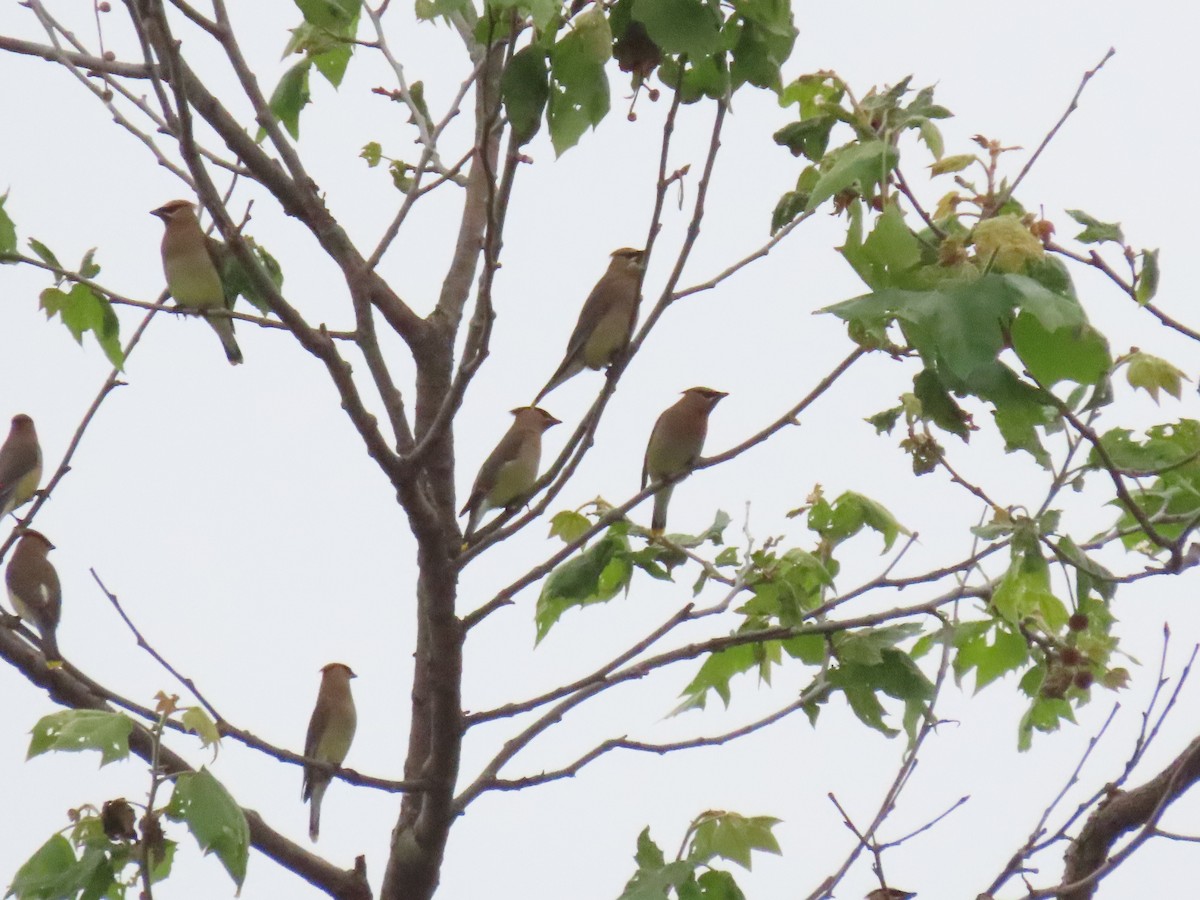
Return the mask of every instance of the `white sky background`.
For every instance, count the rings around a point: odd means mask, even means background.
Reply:
[[[415,573],[406,522],[342,412],[322,368],[281,332],[238,327],[246,365],[227,367],[212,331],[192,320],[160,316],[128,363],[126,385],[109,398],[37,526],[59,547],[52,557],[64,582],[63,654],[103,683],[145,704],[160,689],[185,693],[134,642],[87,574],[94,566],[153,645],[196,682],[229,721],[299,751],[323,664],[338,659],[354,667],[360,731],[347,763],[365,773],[400,778],[408,725]],[[1032,150],[1061,114],[1082,75],[1112,45],[1118,50],[1018,195],[1029,208],[1043,204],[1064,243],[1077,231],[1064,207],[1121,222],[1134,245],[1162,248],[1161,307],[1196,326],[1186,270],[1195,237],[1197,121],[1187,103],[1196,21],[1184,4],[1073,3],[873,3],[805,5],[789,75],[833,67],[858,91],[911,74],[960,116],[943,124],[948,153],[971,152],[975,132]],[[754,873],[735,873],[751,899],[805,896],[853,844],[825,796],[830,790],[865,824],[898,766],[904,743],[868,731],[835,699],[813,730],[801,716],[733,745],[657,758],[613,753],[570,782],[480,799],[452,831],[440,897],[613,899],[633,870],[634,839],[644,826],[673,854],[689,820],[707,808],[781,817],[782,857],[756,856]],[[670,309],[628,372],[599,431],[597,446],[554,508],[574,507],[599,494],[617,503],[636,490],[644,444],[655,415],[693,383],[731,392],[714,415],[707,450],[720,451],[762,427],[809,390],[852,347],[836,321],[810,312],[864,290],[833,248],[843,239],[844,221],[818,215],[750,271]],[[509,421],[507,409],[527,403],[557,363],[579,307],[614,248],[644,242],[666,101],[638,103],[639,121],[625,121],[625,81],[616,83],[610,117],[558,162],[544,133],[530,146],[508,219],[491,356],[470,390],[456,427],[461,493]],[[69,263],[97,245],[101,284],[149,301],[163,288],[153,207],[186,192],[61,68],[0,53],[0,184],[21,238],[41,238]],[[912,479],[908,459],[861,419],[894,403],[913,371],[884,359],[868,359],[780,437],[676,490],[671,528],[697,531],[722,507],[761,540],[776,533],[809,547],[801,522],[782,518],[820,481],[832,497],[849,488],[880,500],[921,537],[899,570],[914,574],[964,557],[980,506],[940,474]],[[1011,678],[975,697],[949,690],[939,711],[962,722],[939,730],[884,837],[907,833],[969,793],[970,804],[886,859],[889,881],[933,900],[973,896],[994,878],[1068,774],[1115,699],[1097,690],[1078,727],[1036,738],[1032,754],[1014,752],[1021,704]],[[629,597],[567,616],[533,652],[533,589],[472,633],[466,647],[465,706],[472,711],[527,697],[587,672],[665,619],[687,596],[691,570],[673,592],[638,576]],[[371,249],[402,199],[385,174],[356,158],[361,145],[378,139],[387,155],[416,160],[407,113],[368,91],[393,82],[379,55],[360,50],[337,97],[317,76],[299,147],[332,209],[362,248]],[[109,368],[90,336],[81,351],[59,323],[44,324],[36,295],[50,280],[29,268],[0,271],[0,422],[19,411],[34,415],[51,471]],[[24,763],[28,728],[55,705],[8,668],[0,669],[0,771],[8,814],[0,818],[0,883],[64,821],[66,808],[121,795],[141,799],[148,781],[141,761],[95,770],[95,756],[49,755]],[[701,238],[681,284],[700,282],[765,242],[771,208],[801,168],[769,135],[795,115],[747,88],[735,96]],[[618,691],[566,720],[504,770],[511,777],[561,765],[605,737],[624,734],[655,741],[719,732],[789,702],[808,674],[781,672],[771,693],[739,680],[733,710],[665,719],[694,663]],[[1090,791],[1119,773],[1155,679],[1164,619],[1172,618],[1174,672],[1199,634],[1191,574],[1121,589],[1116,607],[1125,649],[1141,660],[1115,726],[1082,779]],[[249,229],[284,265],[286,296],[313,321],[343,329],[353,321],[339,276],[304,230],[260,198]],[[446,187],[421,203],[382,266],[403,297],[422,313],[432,308],[456,230],[460,196]],[[326,797],[320,852],[343,866],[363,852],[377,887],[399,799],[337,782]],[[213,769],[239,800],[306,845],[299,771],[226,741]],[[390,16],[392,42],[438,118],[468,68],[449,29],[416,23],[399,7]],[[1075,273],[1087,309],[1119,354],[1138,344],[1197,375],[1196,345],[1171,337],[1102,280]],[[692,164],[682,213],[671,203],[647,280],[647,308],[664,281],[687,219],[707,143],[711,106],[682,110],[671,165]],[[1004,503],[1035,502],[1044,480],[1027,456],[1003,456],[987,432],[965,446],[947,441],[955,465]],[[1106,882],[1102,897],[1160,896],[1200,875],[1195,847],[1158,841]],[[555,549],[540,524],[470,566],[462,578],[461,608],[468,611]],[[268,90],[285,69],[278,55],[299,15],[291,3],[233,4],[245,52]],[[202,859],[181,827],[171,827],[182,846],[163,897],[231,896],[233,887],[215,859]],[[589,372],[554,392],[543,405],[569,424],[548,433],[546,458],[556,452],[601,383]],[[254,853],[244,897],[317,897],[317,892]],[[1194,685],[1142,769],[1148,776],[1194,737]],[[872,535],[845,548],[842,590],[874,577],[886,564]],[[1067,524],[1085,537],[1112,520],[1097,480]],[[469,780],[510,729],[498,724],[468,735],[462,771]],[[1190,387],[1183,403],[1144,401],[1122,423],[1198,415]],[[30,13],[12,3],[0,9],[0,33],[42,39]],[[1200,833],[1200,809],[1190,797],[1169,811],[1165,827]],[[110,14],[105,38],[122,59],[133,59],[120,11]],[[875,884],[863,862],[836,895],[857,899]],[[904,170],[914,184],[928,160],[923,148],[905,145]],[[468,136],[466,114],[448,136],[444,158],[457,159]],[[398,343],[388,354],[405,385],[411,369]],[[931,207],[950,183],[916,188]],[[90,10],[72,24],[94,46]],[[205,41],[184,29],[185,50],[192,55]],[[1132,571],[1140,559],[1113,557],[1113,566]],[[120,310],[126,335],[141,314]],[[207,755],[171,741],[198,765]]]

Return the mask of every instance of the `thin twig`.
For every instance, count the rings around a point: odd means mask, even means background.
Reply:
[[[1110,47],[1099,62],[1091,69],[1085,72],[1068,106],[1060,118],[1046,135],[1014,180],[1001,195],[995,205],[996,210],[1002,208],[1014,194],[1015,190],[1027,175],[1043,152],[1076,109],[1081,96],[1088,83],[1117,51]]]

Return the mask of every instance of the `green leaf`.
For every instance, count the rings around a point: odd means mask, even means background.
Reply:
[[[1018,734],[1018,749],[1023,752],[1028,750],[1032,745],[1032,732],[1035,730],[1047,733],[1057,730],[1061,720],[1074,721],[1074,715],[1069,702],[1065,700],[1037,697],[1033,702],[1019,725]]]
[[[971,630],[957,629],[955,643],[957,651],[953,663],[956,680],[960,680],[966,674],[975,670],[975,689],[976,693],[1000,677],[1025,665],[1029,660],[1029,649],[1025,638],[1017,631],[993,622],[984,624],[994,631],[993,640],[989,642],[986,634]]]
[[[838,80],[828,72],[801,75],[780,93],[779,104],[782,108],[792,104],[798,104],[801,120],[812,117],[828,115],[831,110],[838,107],[844,95],[844,89]]]
[[[591,521],[585,516],[577,512],[569,510],[565,510],[556,514],[551,521],[549,536],[558,537],[565,543],[569,544],[581,538],[592,526]]]
[[[62,269],[63,267],[56,256],[45,244],[38,240],[32,237],[27,240],[31,248],[42,261],[57,269]],[[61,283],[61,276],[56,274],[56,283]]]
[[[243,812],[225,788],[205,767],[196,772],[182,774],[177,779],[166,813],[172,820],[184,822],[205,854],[212,852],[216,854],[239,889],[244,882],[248,860],[250,832]]]
[[[876,290],[891,287],[907,287],[914,286],[911,272],[921,263],[921,243],[905,223],[903,215],[898,206],[891,204],[880,215],[871,233],[864,242],[859,243],[854,229],[848,236],[846,243],[841,249],[842,254],[868,286]]]
[[[1017,214],[1006,214],[980,221],[972,232],[972,241],[976,249],[980,264],[992,270],[1007,273],[1021,273],[1029,263],[1043,259],[1045,255],[1044,246]]]
[[[488,0],[487,4],[490,9],[498,11],[514,10],[522,18],[529,16],[533,21],[534,26],[540,31],[544,31],[562,10],[562,3],[558,0]],[[502,32],[495,35],[497,39],[503,36]],[[504,26],[505,32],[508,26]]]
[[[1107,341],[1097,330],[1086,324],[1048,330],[1036,315],[1023,310],[1012,324],[1011,333],[1013,349],[1037,381],[1048,388],[1065,379],[1079,384],[1100,384],[1113,366]]]
[[[944,140],[940,130],[930,119],[921,119],[918,126],[920,136],[936,160],[940,160],[943,156],[944,148]]]
[[[897,150],[885,142],[876,140],[849,146],[838,151],[834,164],[828,171],[824,172],[812,191],[806,210],[811,211],[833,196],[857,183],[864,189],[883,181],[898,162],[899,155]]]
[[[629,543],[622,530],[614,526],[597,542],[578,556],[564,562],[547,577],[538,600],[535,616],[537,631],[536,641],[540,642],[567,609],[609,601],[629,585],[633,567],[629,554]]]
[[[834,642],[837,658],[843,662],[861,663],[868,665],[878,665],[884,661],[884,651],[891,649],[897,644],[921,634],[922,626],[917,623],[903,623],[895,625],[858,629],[841,633]]]
[[[855,492],[847,491],[838,497],[832,505],[822,506],[814,505],[808,517],[808,527],[819,534],[824,542],[835,546],[867,527],[879,533],[884,538],[884,552],[890,549],[899,533],[909,534],[908,530],[901,526],[888,510],[876,501]]]
[[[1140,254],[1142,265],[1137,275],[1135,286],[1135,295],[1138,303],[1144,305],[1150,302],[1157,293],[1160,275],[1159,264],[1159,249],[1153,250],[1143,250]],[[0,220],[0,249],[3,244],[3,224]]]
[[[745,900],[745,895],[738,887],[731,874],[720,870],[706,870],[695,881],[700,892],[695,895],[694,900]],[[693,898],[684,898],[681,887],[680,900],[693,900]]]
[[[78,271],[81,276],[89,279],[93,278],[100,273],[101,268],[94,260],[95,255],[97,248],[93,247],[86,252],[78,267]]]
[[[684,104],[694,103],[702,98],[719,99],[727,97],[731,87],[727,61],[723,53],[696,59],[685,56],[665,58],[660,68],[660,78],[662,82],[675,88]]]
[[[638,837],[635,859],[638,865],[638,870],[626,885],[618,900],[667,900],[668,892],[693,878],[695,863],[685,860],[667,863],[661,850],[651,838],[647,826]]]
[[[224,265],[221,276],[227,294],[230,298],[243,297],[265,316],[272,312],[267,294],[259,289],[257,283],[232,252],[224,254]],[[243,240],[277,289],[283,285],[284,278],[281,268],[272,254],[251,237],[243,236]]]
[[[914,377],[914,395],[920,402],[921,408],[920,413],[923,420],[931,422],[946,431],[967,440],[973,427],[970,415],[953,399],[934,369],[925,368]]]
[[[657,869],[665,865],[665,857],[662,851],[653,840],[650,835],[648,826],[639,835],[637,842],[637,850],[635,859],[640,869]]]
[[[741,0],[733,5],[739,15],[738,23],[740,27],[732,51],[731,79],[735,89],[745,82],[778,93],[782,91],[781,68],[791,54],[798,33],[793,23],[791,4],[780,0]],[[726,29],[736,26],[731,23]]]
[[[1083,231],[1074,238],[1081,243],[1100,243],[1111,241],[1124,245],[1124,237],[1119,223],[1106,223],[1098,220],[1081,210],[1066,210],[1067,214],[1071,216],[1074,220],[1085,227]]]
[[[973,154],[961,154],[942,158],[933,163],[930,167],[933,176],[961,172],[977,161],[978,157]]]
[[[80,896],[98,898],[114,884],[113,873],[103,850],[98,847],[87,848],[78,859],[70,842],[65,837],[56,834],[43,844],[18,870],[9,889],[9,894],[20,900],[72,900]]]
[[[1087,599],[1093,591],[1102,599],[1106,601],[1110,600],[1115,596],[1117,584],[1112,572],[1086,555],[1069,536],[1060,537],[1055,545],[1058,557],[1076,568],[1076,594],[1081,603]]]
[[[609,86],[604,66],[611,55],[612,38],[607,19],[600,8],[592,8],[576,17],[574,29],[554,45],[550,53],[552,81],[548,98],[547,117],[553,145],[558,156],[575,145],[588,127],[596,127],[609,110]]]
[[[98,294],[86,285],[74,283],[68,292],[55,288],[48,288],[41,293],[39,306],[46,312],[48,320],[57,314],[78,343],[82,344],[82,337],[86,332],[91,331],[110,362],[118,369],[123,368],[124,354],[119,335],[119,321],[108,299]]]
[[[1131,387],[1144,390],[1151,395],[1156,404],[1159,402],[1159,391],[1163,390],[1178,400],[1181,396],[1182,381],[1189,380],[1182,371],[1165,360],[1140,351],[1135,351],[1127,359],[1126,377]]]
[[[1020,550],[1015,543],[1013,560],[993,594],[992,603],[996,611],[1015,628],[1028,616],[1043,618],[1043,610],[1054,607],[1049,601],[1062,605],[1050,592],[1049,566],[1035,543]]]
[[[898,406],[880,412],[864,419],[875,428],[877,434],[891,433],[903,411],[903,406]]]
[[[319,71],[334,88],[339,87],[342,81],[353,51],[353,46],[348,43],[340,43],[320,53],[312,54],[308,57]]]
[[[793,156],[804,156],[814,161],[819,161],[822,156],[832,128],[837,121],[832,115],[790,123],[772,134],[776,143],[789,149]]]
[[[881,650],[881,663],[874,665],[846,662],[831,670],[828,677],[832,687],[843,692],[853,712],[867,726],[891,737],[899,732],[887,725],[883,717],[885,711],[878,695],[882,694],[903,701],[906,710],[905,723],[910,735],[934,692],[934,686],[906,653],[892,648]]]
[[[14,223],[8,215],[4,208],[8,197],[7,191],[0,199],[0,254],[16,253],[17,249],[17,237]]]
[[[299,117],[303,107],[310,102],[309,78],[310,60],[306,58],[289,69],[280,80],[269,101],[269,107],[274,115],[280,120],[294,140],[299,138]]]
[[[632,11],[632,18],[643,23],[650,38],[665,53],[686,55],[693,60],[714,54],[720,47],[720,35],[721,19],[715,4],[701,0],[635,0]]]
[[[546,53],[534,43],[518,52],[509,63],[502,78],[501,89],[504,107],[518,145],[526,143],[534,137],[540,128],[541,120],[550,92]]]
[[[730,683],[734,676],[758,669],[761,674],[768,673],[771,665],[780,659],[780,648],[778,640],[759,643],[745,643],[712,652],[704,662],[693,679],[680,694],[686,699],[673,713],[705,708],[708,691],[715,691],[727,708],[731,698]]]
[[[394,159],[389,162],[388,171],[391,176],[394,186],[401,192],[406,194],[412,189],[414,182],[412,178],[409,174],[413,167],[401,160]]]
[[[417,80],[410,85],[409,93],[416,111],[410,114],[407,124],[418,125],[418,112],[428,128],[432,129],[433,121],[424,94],[424,84],[422,80]]]
[[[358,21],[362,0],[294,0],[307,22],[317,26],[334,30],[342,29],[351,22]]]
[[[101,766],[117,760],[126,758],[129,754],[128,738],[132,728],[132,722],[125,714],[93,710],[64,710],[48,715],[39,720],[33,728],[27,759],[52,750],[74,752],[97,749],[101,754]]]
[[[381,145],[377,142],[370,142],[362,148],[359,156],[365,160],[369,167],[373,168],[377,166],[381,160],[382,156],[382,150]]]
[[[449,17],[457,13],[465,15],[470,23],[474,24],[475,14],[472,0],[415,0],[414,8],[416,16],[419,20],[428,21],[440,16]]]
[[[752,867],[751,853],[755,850],[777,854],[781,854],[781,849],[771,830],[782,821],[770,816],[747,817],[731,812],[714,812],[703,815],[693,829],[688,858],[698,863],[706,863],[715,858],[722,858],[738,864],[749,871]]]
[[[203,747],[219,746],[221,736],[216,724],[202,708],[197,706],[193,706],[185,709],[181,717],[181,723],[186,729],[200,737]]]

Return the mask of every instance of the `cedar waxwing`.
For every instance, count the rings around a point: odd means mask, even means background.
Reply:
[[[643,489],[650,483],[687,472],[699,459],[706,436],[709,416],[715,406],[727,393],[704,387],[693,387],[683,392],[682,398],[660,415],[652,431],[645,455],[641,483]],[[674,487],[674,483],[659,490],[655,495],[652,519],[652,530],[659,533],[665,528],[667,508]]]
[[[46,556],[53,546],[45,536],[33,530],[24,530],[16,545],[6,571],[6,583],[10,600],[17,614],[35,627],[42,637],[43,654],[49,667],[54,668],[61,666],[62,661],[56,641],[55,631],[60,621],[61,609],[61,589],[57,572]]]
[[[509,430],[484,462],[475,480],[470,496],[460,512],[469,516],[464,538],[472,535],[486,511],[498,508],[514,506],[524,499],[537,479],[541,450],[541,438],[544,431],[561,422],[543,409],[532,406],[511,410],[515,419]]]
[[[915,892],[910,892],[888,887],[890,888],[878,888],[869,892],[866,896],[865,900],[909,900],[917,895]]]
[[[38,488],[42,471],[42,456],[33,421],[28,415],[20,414],[13,417],[10,432],[0,449],[0,519],[32,498]]]
[[[153,211],[166,225],[161,247],[163,266],[169,291],[178,305],[203,311],[233,308],[232,297],[228,297],[221,277],[224,246],[206,235],[200,228],[193,203],[183,200],[174,200]],[[243,362],[243,357],[235,338],[233,320],[225,316],[205,317],[220,339],[229,362],[235,365]]]
[[[610,364],[628,345],[635,325],[640,298],[639,281],[645,264],[643,250],[624,248],[613,251],[608,269],[595,286],[582,307],[578,320],[568,342],[566,353],[559,367],[534,400],[535,406],[548,393],[586,367],[597,370]]]
[[[340,767],[346,757],[354,736],[357,720],[349,682],[357,676],[349,667],[341,663],[329,663],[322,668],[322,679],[315,708],[307,731],[304,756]],[[309,824],[310,840],[317,842],[319,834],[320,808],[324,794],[331,779],[330,774],[315,766],[305,765],[302,798],[311,801]]]

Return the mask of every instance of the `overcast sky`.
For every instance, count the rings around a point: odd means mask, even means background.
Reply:
[[[227,367],[212,332],[196,321],[159,316],[87,435],[70,472],[36,521],[53,542],[65,595],[60,644],[66,658],[122,694],[148,704],[158,690],[185,692],[136,645],[87,573],[93,566],[156,648],[198,683],[227,720],[299,752],[323,664],[336,659],[354,667],[360,731],[346,764],[371,775],[400,778],[407,735],[414,607],[412,541],[389,489],[341,412],[323,369],[281,332],[239,327],[246,365]],[[1196,20],[1186,3],[806,4],[788,75],[833,68],[862,93],[910,74],[959,116],[943,125],[948,153],[970,152],[976,132],[1032,150],[1062,113],[1083,72],[1117,49],[1018,196],[1057,224],[1061,240],[1075,234],[1067,207],[1120,223],[1136,247],[1162,247],[1161,307],[1197,326],[1190,271],[1200,187],[1192,172],[1199,127],[1190,103]],[[643,826],[672,854],[692,817],[708,808],[779,817],[783,857],[761,857],[737,879],[752,900],[806,896],[854,844],[825,795],[832,790],[860,823],[869,820],[904,748],[864,728],[835,700],[814,729],[800,716],[734,745],[655,759],[613,754],[567,783],[481,799],[452,831],[440,897],[613,899],[633,870],[634,841]],[[700,383],[731,392],[714,415],[707,449],[718,452],[752,434],[805,394],[852,346],[834,319],[809,313],[865,290],[837,253],[845,221],[819,214],[752,269],[671,309],[628,371],[599,431],[597,446],[553,508],[573,508],[598,495],[619,503],[636,491],[642,451],[655,416],[685,388]],[[639,103],[636,123],[623,117],[627,82],[614,80],[614,114],[558,162],[544,133],[530,147],[508,219],[491,356],[470,390],[456,426],[461,494],[510,419],[553,371],[582,301],[614,248],[644,243],[666,100]],[[154,208],[187,192],[63,70],[27,57],[0,54],[0,184],[22,241],[35,236],[71,262],[95,245],[105,286],[150,301],[163,289]],[[880,500],[922,538],[903,560],[905,573],[923,571],[965,557],[980,506],[939,474],[915,480],[894,438],[876,436],[862,418],[894,404],[913,372],[887,359],[868,359],[779,439],[679,487],[671,508],[672,529],[699,531],[721,507],[761,542],[772,534],[811,547],[800,521],[783,519],[820,482],[831,496],[851,488]],[[1079,723],[1015,753],[1021,705],[1011,679],[976,696],[950,689],[939,707],[950,723],[931,742],[885,838],[909,832],[969,793],[971,801],[947,821],[886,857],[888,880],[931,900],[972,897],[1006,864],[1112,707],[1114,696],[1098,690]],[[535,651],[532,589],[472,634],[466,648],[464,705],[476,710],[533,695],[592,670],[686,602],[693,572],[673,591],[638,577],[629,596],[568,616]],[[417,158],[406,114],[369,89],[394,82],[379,56],[360,50],[338,94],[316,77],[299,147],[332,209],[362,248],[372,248],[401,200],[385,173],[356,158],[363,144],[378,140],[389,157]],[[17,674],[0,667],[0,771],[11,813],[0,818],[0,883],[84,802],[143,797],[148,780],[140,760],[95,770],[94,756],[51,755],[24,763],[28,729],[55,706]],[[51,470],[109,369],[90,337],[82,348],[36,308],[47,278],[26,267],[0,270],[0,422],[20,411],[34,416]],[[765,242],[774,201],[794,183],[800,165],[769,136],[795,114],[746,89],[734,98],[700,241],[682,284],[699,283]],[[665,718],[695,666],[681,666],[617,692],[564,721],[505,771],[520,776],[560,765],[614,734],[659,740],[718,732],[785,704],[812,673],[781,671],[771,691],[738,681],[733,709]],[[1111,734],[1082,776],[1089,791],[1118,775],[1154,684],[1165,619],[1176,632],[1168,669],[1178,671],[1199,633],[1194,574],[1122,588],[1116,610],[1134,678]],[[353,321],[339,276],[303,230],[249,190],[234,205],[258,198],[249,231],[281,260],[287,297],[313,321],[343,329]],[[451,251],[460,199],[446,188],[420,204],[381,269],[418,312],[431,309]],[[347,867],[360,852],[377,887],[399,799],[335,782],[325,801],[320,852]],[[299,770],[225,742],[213,770],[239,800],[306,845]],[[402,3],[390,15],[394,46],[437,117],[470,69],[448,28],[415,24]],[[1164,333],[1103,280],[1076,275],[1087,310],[1120,355],[1134,345],[1169,358],[1195,378],[1197,347]],[[1004,456],[987,433],[950,448],[962,471],[1007,505],[1037,502],[1042,473],[1026,456]],[[682,111],[671,167],[692,164],[681,211],[672,201],[645,285],[649,298],[663,285],[686,221],[713,111],[702,105]],[[1102,897],[1163,896],[1200,875],[1193,845],[1157,843],[1106,882]],[[470,566],[460,584],[464,612],[555,551],[541,524]],[[232,6],[248,58],[268,87],[286,68],[278,56],[299,13],[283,0]],[[164,897],[231,896],[226,874],[175,826],[182,847]],[[602,382],[587,372],[552,394],[543,405],[568,424],[547,434],[547,455],[556,452]],[[317,896],[294,876],[253,854],[244,897]],[[1146,761],[1148,776],[1193,738],[1194,688]],[[847,547],[839,588],[860,584],[887,566],[869,535]],[[1112,521],[1100,480],[1065,521],[1084,537]],[[1183,403],[1138,401],[1124,423],[1145,424],[1198,414],[1192,388]],[[463,756],[468,780],[511,732],[510,724],[471,732]],[[930,206],[949,187],[921,180],[924,152],[907,144],[904,169]],[[0,34],[43,38],[28,9],[0,7]],[[1200,806],[1186,798],[1164,820],[1174,831],[1200,833]],[[104,45],[134,59],[119,10],[108,16]],[[81,40],[96,47],[91,12],[59,3]],[[856,899],[876,884],[864,864],[843,882],[836,896]],[[448,132],[446,159],[457,159],[470,135],[466,114]],[[217,61],[198,34],[181,30],[188,59]],[[403,384],[411,373],[402,347],[388,347]],[[1112,567],[1134,571],[1141,560],[1112,556]],[[197,765],[208,755],[173,741]],[[140,317],[120,310],[124,334]]]

